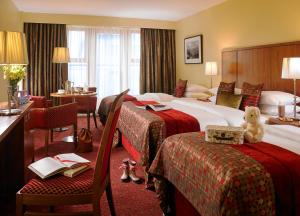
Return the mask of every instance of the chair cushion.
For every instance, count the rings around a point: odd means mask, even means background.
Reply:
[[[57,175],[44,180],[39,178],[30,180],[20,191],[22,194],[26,194],[49,195],[66,195],[86,193],[92,192],[93,178],[94,169],[89,170],[84,172],[72,178],[66,177],[62,175]]]

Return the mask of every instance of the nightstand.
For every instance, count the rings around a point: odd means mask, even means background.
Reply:
[[[300,123],[299,119],[297,120],[293,119],[292,121],[285,121],[278,118],[272,117],[270,117],[267,121],[266,119],[266,124],[273,125],[289,125],[297,127],[300,127]]]

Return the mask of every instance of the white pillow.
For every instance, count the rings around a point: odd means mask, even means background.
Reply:
[[[205,98],[207,99],[212,96],[203,92],[185,92],[184,97],[189,98],[198,98],[203,99]]]
[[[260,105],[259,107],[260,109],[262,114],[265,114],[274,116],[278,116],[278,106],[272,105]],[[286,105],[285,108],[285,115],[290,116],[292,116],[294,113],[294,105]],[[299,112],[300,111],[300,107],[297,106],[297,112]]]
[[[292,94],[280,91],[262,91],[260,102],[260,105],[264,104],[265,105],[272,105],[276,106],[280,103],[284,104],[285,105],[293,105],[294,103],[294,95]],[[298,102],[300,102],[300,98],[298,96],[297,101]]]
[[[208,91],[215,95],[217,95],[218,89],[218,87],[215,87],[208,90]]]
[[[200,85],[194,84],[190,84],[188,83],[186,88],[185,91],[188,92],[203,92],[208,91],[208,88],[205,87]]]
[[[235,90],[235,94],[240,95],[242,91],[243,90],[239,88],[235,88],[234,92]]]
[[[213,96],[209,98],[212,103],[212,104],[216,104],[216,95]]]
[[[214,94],[215,95],[217,95],[218,89],[218,87],[215,87],[208,90],[208,91]],[[243,91],[239,88],[235,88],[235,90],[234,94],[239,94],[237,95],[241,94],[241,91]]]

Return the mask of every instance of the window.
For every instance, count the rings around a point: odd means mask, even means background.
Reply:
[[[98,95],[101,98],[110,95],[116,94],[128,88],[130,89],[130,94],[139,94],[140,59],[140,33],[138,29],[118,28],[83,28],[71,26],[68,29],[68,44],[70,51],[69,76],[69,80],[73,82],[75,86],[83,86],[88,85],[97,87]]]

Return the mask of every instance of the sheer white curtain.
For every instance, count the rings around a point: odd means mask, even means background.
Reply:
[[[81,86],[88,85],[97,87],[98,95],[101,98],[110,95],[116,94],[130,87],[130,94],[139,94],[140,55],[140,34],[139,29],[121,28],[108,28],[96,27],[98,28],[86,27],[68,26],[68,45],[70,50],[69,79],[73,82],[75,86]]]

